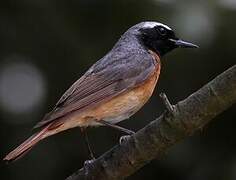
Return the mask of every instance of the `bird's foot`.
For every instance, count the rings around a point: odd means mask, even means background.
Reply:
[[[168,98],[165,93],[160,93],[160,95],[159,95],[168,112],[172,115],[174,114],[175,108],[174,110],[174,105],[171,104]]]
[[[90,166],[95,160],[95,158],[87,160],[84,162],[84,164],[85,168],[86,166]]]
[[[120,145],[128,141],[131,135],[123,135],[125,136],[121,136],[119,140],[119,143]]]
[[[86,176],[88,173],[89,175],[89,170],[93,167],[93,163],[96,159],[94,157],[93,159],[87,160],[84,162],[84,168]]]

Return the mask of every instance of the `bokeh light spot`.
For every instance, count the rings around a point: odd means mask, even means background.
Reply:
[[[15,57],[10,57],[5,60],[6,63],[0,66],[0,107],[4,110],[8,112],[17,114],[22,113],[26,113],[31,111],[40,103],[43,98],[45,94],[45,81],[43,77],[41,72],[32,64],[27,62],[23,57],[19,56],[13,56]],[[13,58],[14,62],[11,62]]]
[[[209,45],[213,40],[215,36],[216,32],[216,23],[214,11],[213,9],[207,7],[207,5],[203,3],[197,3],[187,4],[183,5],[180,3],[175,14],[175,16],[173,16],[173,23],[171,24],[175,24],[178,31],[180,35],[184,36],[184,38],[195,41],[199,43]]]
[[[233,10],[236,10],[236,0],[219,0],[220,5],[221,5],[226,8]]]

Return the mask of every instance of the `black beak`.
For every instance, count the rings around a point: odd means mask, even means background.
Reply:
[[[170,41],[174,43],[177,47],[184,48],[198,48],[200,47],[192,43],[188,42],[178,39],[177,40],[175,39],[169,39]]]

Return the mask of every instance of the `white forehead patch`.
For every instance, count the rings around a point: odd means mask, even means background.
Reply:
[[[156,26],[162,26],[167,29],[169,30],[173,30],[171,28],[164,24],[156,22],[145,22],[143,26],[145,28],[154,28]]]

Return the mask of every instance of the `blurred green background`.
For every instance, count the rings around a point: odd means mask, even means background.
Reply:
[[[9,0],[1,2],[0,9],[0,144],[0,159],[32,133],[31,129],[54,105],[63,92],[96,61],[109,51],[121,35],[131,26],[142,21],[150,20],[159,21],[172,27],[181,38],[198,44],[201,49],[178,49],[162,58],[162,74],[157,88],[152,98],[143,109],[129,120],[119,124],[134,131],[140,129],[163,112],[164,108],[158,96],[159,92],[165,92],[173,103],[185,98],[220,73],[236,63],[236,0],[191,0],[187,1],[173,0],[142,0],[138,1],[130,0],[111,1],[99,0],[63,0],[59,1],[35,0]],[[235,132],[236,126],[235,105],[219,116],[202,131],[187,139],[172,148],[162,159],[153,161],[128,179],[133,180],[145,179],[192,180],[236,180],[236,145]],[[63,179],[82,166],[84,161],[88,158],[87,150],[79,129],[75,128],[44,140],[38,145],[25,157],[14,163],[6,166],[1,160],[0,171],[0,180],[26,179],[37,180],[54,180]],[[106,127],[89,129],[89,134],[96,156],[100,155],[118,142],[121,133]]]

